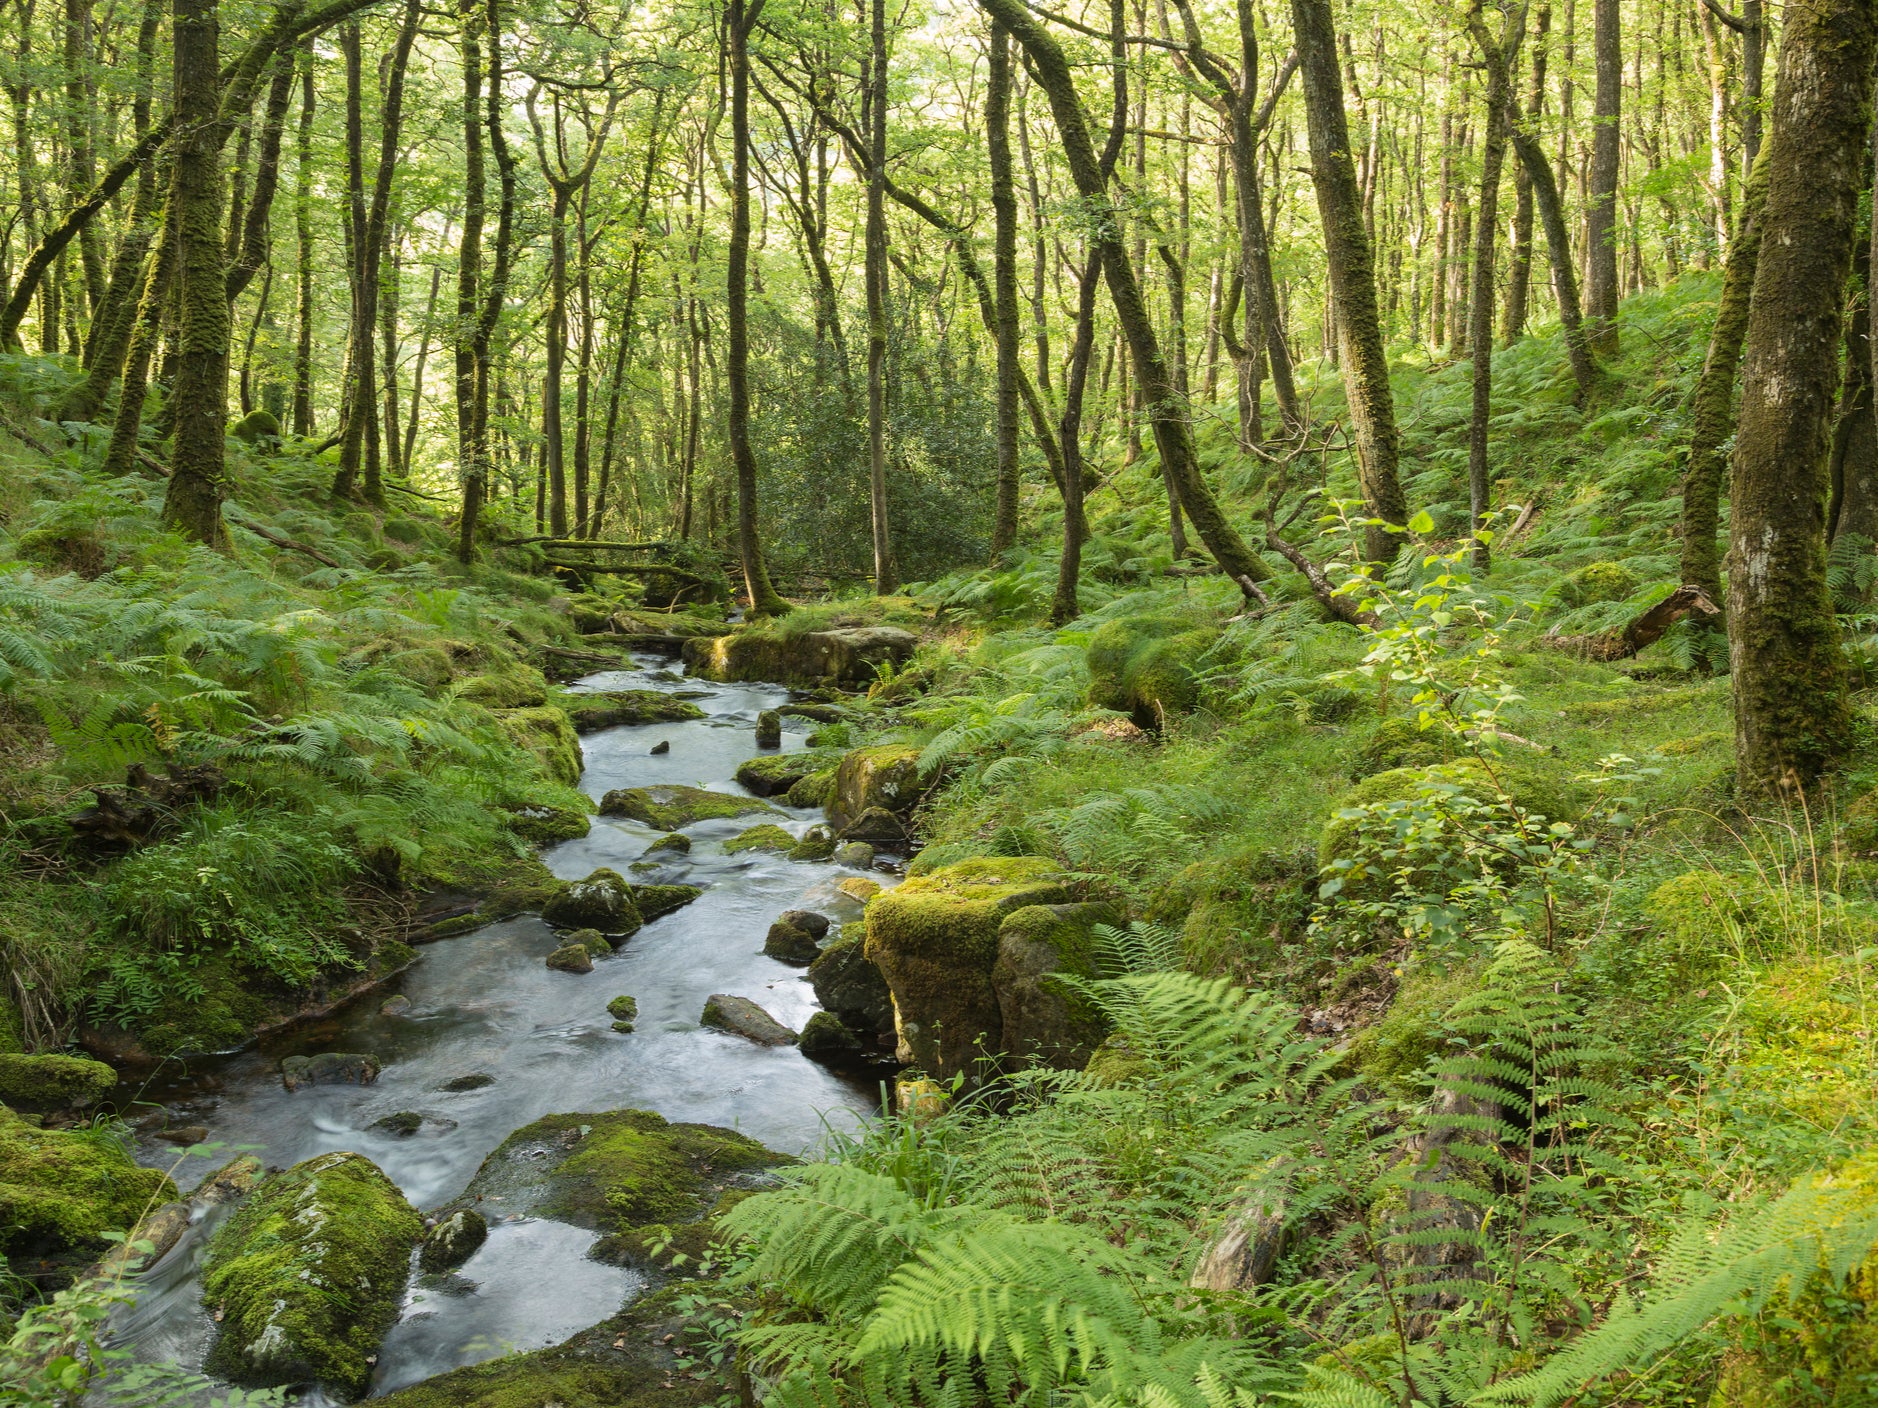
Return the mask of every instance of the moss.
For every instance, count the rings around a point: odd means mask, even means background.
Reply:
[[[398,1316],[411,1248],[424,1236],[423,1221],[396,1186],[368,1160],[354,1153],[333,1153],[310,1159],[266,1180],[211,1242],[204,1266],[204,1303],[215,1307],[222,1329],[207,1367],[238,1382],[273,1385],[317,1379],[348,1399],[361,1397],[369,1385],[379,1343]]]
[[[498,710],[533,708],[547,703],[547,683],[540,671],[526,666],[517,666],[507,671],[478,675],[464,681],[456,690],[457,697]]]
[[[448,685],[454,676],[454,664],[447,652],[433,646],[425,646],[400,651],[385,658],[384,665],[427,689],[439,690]]]
[[[1194,971],[1256,985],[1266,983],[1283,947],[1300,939],[1315,904],[1317,867],[1314,853],[1252,844],[1198,861],[1179,872],[1151,899],[1146,918],[1180,930],[1186,962]]]
[[[839,842],[829,827],[818,825],[811,828],[790,850],[789,859],[800,861],[822,861],[832,859]]]
[[[608,727],[694,720],[704,718],[704,712],[695,704],[664,691],[634,690],[562,696],[561,702],[579,733],[586,733]]]
[[[1200,686],[1194,665],[1219,639],[1219,629],[1174,617],[1124,617],[1104,624],[1091,636],[1087,654],[1090,674],[1089,703],[1129,714],[1140,728],[1159,728],[1168,716],[1190,713],[1199,702]]]
[[[1437,727],[1421,728],[1417,719],[1397,716],[1385,719],[1376,725],[1358,749],[1355,758],[1354,775],[1360,778],[1403,767],[1419,767],[1450,760],[1457,750],[1451,734],[1445,729]]]
[[[498,716],[510,737],[517,745],[535,757],[548,777],[570,786],[578,783],[583,769],[583,758],[578,737],[566,713],[559,708],[545,706],[507,710]]]
[[[822,630],[786,624],[799,612],[779,623],[767,622],[745,627],[729,635],[687,640],[683,657],[692,675],[723,681],[773,681],[802,686],[822,684],[866,685],[875,679],[878,666],[904,664],[919,643],[911,632],[891,625],[836,625]]]
[[[610,1000],[606,1009],[609,1015],[620,1022],[630,1023],[636,1021],[638,1014],[637,999],[629,995],[619,995]]]
[[[1605,560],[1586,565],[1569,574],[1558,584],[1557,595],[1562,604],[1573,607],[1626,600],[1636,592],[1640,583],[1628,566],[1618,560]]]
[[[865,957],[877,965],[893,992],[902,1044],[913,1062],[941,1079],[972,1068],[981,1035],[996,1052],[1001,1034],[1001,1017],[992,981],[1001,923],[1008,914],[1030,905],[1061,903],[1070,899],[1057,866],[1045,859],[1028,857],[970,860],[915,878],[877,896],[867,908]]]
[[[735,776],[737,782],[759,796],[767,797],[788,794],[796,784],[831,765],[830,755],[810,750],[798,752],[770,754],[749,759],[738,767]]]
[[[762,850],[787,852],[795,847],[796,838],[777,824],[763,824],[745,830],[724,843],[725,854],[735,854],[755,850]]]
[[[839,767],[828,767],[806,775],[789,788],[784,798],[787,805],[794,807],[826,807],[833,798]]]
[[[57,1256],[66,1253],[94,1254],[105,1247],[105,1233],[129,1231],[149,1209],[179,1196],[174,1185],[163,1171],[138,1167],[109,1131],[101,1129],[43,1130],[0,1105],[0,1249],[11,1255]]]
[[[279,440],[281,429],[278,419],[265,409],[256,408],[230,426],[227,434],[252,446],[265,439]]]
[[[922,777],[918,762],[921,749],[907,745],[891,744],[857,748],[844,755],[837,769],[833,792],[826,805],[829,821],[839,830],[851,826],[870,809],[878,808],[899,816],[912,808],[928,791],[933,781]]]
[[[602,815],[627,817],[659,830],[673,831],[703,820],[733,818],[756,813],[775,813],[775,808],[760,800],[690,786],[662,784],[644,788],[618,789],[606,793],[598,807]]]
[[[0,1102],[16,1109],[42,1111],[88,1107],[101,1101],[117,1085],[117,1075],[111,1066],[91,1059],[55,1054],[33,1055],[0,1053]]]
[[[1108,902],[1040,904],[1013,910],[1001,922],[992,980],[1001,1016],[1000,1045],[1007,1058],[1024,1065],[1081,1070],[1111,1027],[1108,1018],[1082,991],[1063,981],[1064,975],[1085,979],[1097,976],[1097,925],[1120,926],[1123,915]]]
[[[545,845],[588,836],[592,823],[585,814],[569,809],[540,806],[528,806],[510,813],[504,822],[508,829],[533,844]]]
[[[19,1011],[9,996],[0,993],[0,1054],[15,1054],[24,1052],[22,1028]]]
[[[643,920],[649,922],[679,909],[698,899],[704,890],[697,886],[670,884],[632,885],[633,898]]]
[[[634,889],[616,871],[603,867],[595,870],[583,879],[564,886],[541,907],[542,921],[557,928],[598,930],[604,935],[629,936],[642,926],[643,918],[637,906]]]
[[[1352,1040],[1346,1056],[1347,1065],[1366,1080],[1384,1086],[1407,1098],[1417,1098],[1423,1093],[1416,1081],[1430,1058],[1443,1049],[1443,1019],[1454,1004],[1477,987],[1477,975],[1467,970],[1444,973],[1430,969],[1415,971],[1403,979],[1383,1019],[1361,1029]]]
[[[1788,1127],[1830,1133],[1831,1140],[1855,1146],[1878,1143],[1878,1112],[1870,1100],[1878,1069],[1871,1045],[1869,1000],[1860,992],[1857,971],[1834,958],[1790,960],[1768,969],[1740,1003],[1728,1033],[1731,1061],[1716,1082],[1722,1093],[1718,1102],[1743,1121],[1750,1136],[1774,1127],[1784,1144]]]

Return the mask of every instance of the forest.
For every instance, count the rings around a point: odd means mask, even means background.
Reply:
[[[1878,0],[386,0],[3,0],[0,15],[0,1003],[0,1407],[775,1408],[1846,1408],[1878,1404],[1878,355],[1870,290],[1878,243]]]

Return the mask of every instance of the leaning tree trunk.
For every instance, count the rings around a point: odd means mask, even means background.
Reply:
[[[1054,38],[1036,22],[1023,0],[981,0],[982,6],[1003,23],[1023,47],[1048,98],[1074,183],[1097,227],[1094,237],[1117,316],[1150,405],[1163,473],[1172,478],[1189,519],[1223,571],[1251,598],[1264,598],[1258,582],[1269,577],[1269,570],[1231,524],[1202,476],[1193,444],[1187,408],[1177,400],[1155,330],[1120,234],[1117,213],[1108,192],[1108,182],[1095,152],[1072,70]]]
[[[226,296],[220,151],[224,128],[218,118],[221,87],[218,70],[219,27],[216,0],[173,0],[173,63],[177,127],[170,198],[175,215],[178,243],[177,271],[179,319],[173,398],[175,421],[171,474],[162,512],[163,522],[197,541],[222,550],[230,545],[220,506],[226,490],[225,455],[226,399],[231,320]]]
[[[1400,545],[1400,528],[1408,519],[1406,501],[1398,478],[1399,436],[1380,321],[1371,246],[1363,220],[1361,195],[1352,161],[1330,0],[1291,0],[1305,98],[1313,176],[1324,233],[1331,293],[1336,311],[1345,387],[1353,424],[1358,473],[1370,514],[1386,525],[1369,529],[1367,549],[1372,561],[1392,561]]]
[[[1018,522],[1019,469],[1018,448],[1019,411],[1017,385],[1019,339],[1016,267],[1017,204],[1010,140],[1010,104],[1013,84],[1009,37],[995,19],[991,23],[990,56],[985,103],[985,118],[995,223],[993,272],[996,355],[997,489],[991,549],[994,560],[1015,544]]]
[[[1728,622],[1734,695],[1737,789],[1744,798],[1802,799],[1848,746],[1850,729],[1843,656],[1826,577],[1825,513],[1828,439],[1835,391],[1842,296],[1849,271],[1870,128],[1874,54],[1878,49],[1878,7],[1870,0],[1814,0],[1788,6],[1769,134],[1762,240],[1746,337],[1742,398],[1732,468]]]
[[[728,414],[728,433],[737,480],[739,552],[751,611],[757,615],[779,615],[790,609],[771,584],[761,549],[758,509],[757,471],[749,424],[748,274],[750,233],[748,88],[749,84],[748,38],[755,19],[745,0],[727,0],[725,35],[730,80],[733,162],[726,293]],[[879,573],[880,528],[885,504],[875,503],[877,577]]]
[[[1520,161],[1531,180],[1534,199],[1546,238],[1555,296],[1559,306],[1562,331],[1575,384],[1575,401],[1582,406],[1594,396],[1597,384],[1597,371],[1580,305],[1577,277],[1559,189],[1549,160],[1538,142],[1536,122],[1530,126],[1511,120],[1509,136]]]
[[[1739,371],[1761,243],[1763,209],[1768,175],[1765,162],[1756,162],[1744,194],[1739,227],[1727,255],[1720,298],[1704,362],[1692,398],[1689,417],[1691,429],[1681,494],[1681,582],[1700,587],[1712,601],[1721,602],[1719,527],[1719,500],[1726,459],[1723,446],[1734,429],[1732,408],[1736,376]]]
[[[146,267],[139,303],[126,352],[112,436],[103,463],[103,472],[114,477],[128,474],[135,466],[150,368],[160,336],[164,310],[168,302],[179,243],[171,205],[167,205],[157,223],[158,230]]]
[[[1584,310],[1593,350],[1603,357],[1615,356],[1618,346],[1615,318],[1618,299],[1616,205],[1621,140],[1620,119],[1622,64],[1619,0],[1594,0],[1594,47],[1595,65],[1594,124],[1589,168],[1586,219],[1587,272]]]
[[[1512,230],[1512,264],[1509,272],[1501,337],[1505,346],[1512,346],[1524,333],[1530,302],[1534,207],[1534,194],[1531,174],[1522,161],[1516,169],[1516,207]],[[1533,20],[1533,50],[1531,78],[1526,107],[1526,121],[1536,125],[1543,114],[1547,52],[1546,41],[1550,25],[1550,4],[1541,2]]]
[[[1079,584],[1084,490],[1082,472],[1081,439],[1082,405],[1094,343],[1096,289],[1101,276],[1099,255],[1092,252],[1083,269],[1079,286],[1077,321],[1065,383],[1065,393],[1060,432],[1063,459],[1065,519],[1063,545],[1051,614],[1052,624],[1064,626],[1079,614]]]

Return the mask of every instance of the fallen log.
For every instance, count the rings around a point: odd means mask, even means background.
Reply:
[[[1704,617],[1720,616],[1721,610],[1698,585],[1684,584],[1664,599],[1636,616],[1622,630],[1564,636],[1546,635],[1541,642],[1550,648],[1575,654],[1588,661],[1609,662],[1632,657],[1661,638],[1673,624],[1691,613]]]

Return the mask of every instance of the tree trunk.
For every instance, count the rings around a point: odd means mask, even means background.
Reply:
[[[566,348],[567,316],[567,213],[570,193],[564,185],[556,185],[551,203],[550,220],[549,294],[546,324],[546,372],[542,395],[545,470],[547,478],[549,531],[556,537],[568,536],[568,513],[561,397]]]
[[[1842,296],[1849,270],[1870,129],[1874,53],[1878,50],[1878,18],[1871,0],[1816,0],[1787,10],[1769,140],[1762,240],[1745,344],[1743,387],[1732,470],[1728,621],[1734,693],[1737,790],[1744,799],[1772,797],[1798,801],[1844,752],[1850,733],[1843,654],[1826,579],[1827,444],[1835,385]]]
[[[733,156],[726,298],[728,409],[728,434],[737,480],[739,552],[750,609],[754,615],[782,615],[789,607],[772,586],[762,554],[758,513],[757,465],[750,437],[750,394],[748,374],[748,291],[750,228],[748,91],[749,87],[748,38],[765,0],[727,0],[725,30],[730,83]],[[879,539],[885,504],[876,504],[877,568]]]
[[[1830,456],[1830,497],[1827,518],[1828,540],[1836,545],[1842,538],[1863,553],[1870,553],[1878,535],[1878,461],[1878,416],[1874,416],[1872,359],[1869,353],[1871,329],[1870,308],[1870,239],[1860,241],[1854,259],[1855,300],[1845,335],[1845,368]]]
[[[1106,176],[1096,155],[1071,69],[1053,37],[1036,22],[1022,0],[981,0],[981,4],[1006,26],[1024,48],[1049,99],[1072,178],[1097,227],[1094,237],[1117,316],[1148,394],[1163,471],[1172,477],[1183,507],[1220,567],[1250,598],[1263,598],[1257,583],[1269,576],[1269,569],[1232,526],[1202,476],[1193,445],[1186,407],[1177,401],[1151,320],[1120,235]]]
[[[1009,36],[994,19],[991,24],[989,73],[985,97],[985,115],[995,227],[993,281],[995,296],[997,489],[991,547],[994,560],[1016,543],[1019,487],[1017,376],[1019,347],[1016,258],[1017,206],[1009,135],[1012,70]]]
[[[297,436],[312,437],[315,423],[312,406],[312,362],[314,305],[312,203],[313,158],[312,154],[315,105],[312,38],[307,39],[295,50],[302,96],[297,133],[295,211],[297,288],[296,309],[296,345],[293,380],[293,431]]]
[[[482,243],[486,206],[486,178],[482,132],[482,42],[484,23],[479,0],[463,0],[460,23],[465,214],[458,249],[454,360],[454,388],[456,408],[458,476],[462,491],[462,507],[459,515],[457,557],[465,565],[473,561],[476,526],[488,488],[488,456],[477,418],[479,368],[478,345]]]
[[[164,311],[169,301],[179,243],[173,203],[165,203],[145,271],[141,295],[126,352],[117,409],[103,465],[104,473],[117,477],[131,472],[135,467],[150,367],[160,337]]]
[[[1726,461],[1723,446],[1734,429],[1732,410],[1735,382],[1741,360],[1761,244],[1763,207],[1769,176],[1763,163],[1756,164],[1744,193],[1740,224],[1726,258],[1721,294],[1703,366],[1689,405],[1690,437],[1681,494],[1681,581],[1701,588],[1714,602],[1722,602],[1718,537],[1720,492]]]
[[[892,553],[886,474],[886,373],[887,335],[886,292],[887,240],[884,211],[887,51],[884,0],[871,0],[871,50],[867,69],[869,158],[865,247],[865,276],[869,329],[867,380],[870,465],[870,500],[876,593],[886,595],[899,584]]]
[[[1511,121],[1509,136],[1523,167],[1530,177],[1535,202],[1546,239],[1555,297],[1559,305],[1562,331],[1575,384],[1577,404],[1583,405],[1595,395],[1598,374],[1580,307],[1577,278],[1569,231],[1566,224],[1559,190],[1549,161],[1539,143],[1536,123],[1529,126],[1521,121]]]
[[[221,95],[217,0],[173,0],[173,69],[178,130],[175,138],[171,197],[179,245],[177,270],[180,316],[174,386],[175,423],[171,473],[162,512],[163,523],[202,543],[225,551],[229,539],[220,512],[225,490],[226,399],[231,320],[225,289],[220,160],[223,126],[217,119]]]
[[[1512,234],[1512,258],[1502,325],[1502,343],[1509,347],[1524,334],[1529,308],[1534,229],[1534,197],[1532,177],[1523,162],[1516,168],[1516,205]],[[1526,121],[1536,127],[1544,111],[1547,50],[1546,41],[1550,25],[1551,5],[1542,1],[1534,16],[1531,84],[1527,94]]]
[[[1469,441],[1470,530],[1474,535],[1473,563],[1483,575],[1491,568],[1490,545],[1482,533],[1490,501],[1489,426],[1491,416],[1494,284],[1499,196],[1508,132],[1509,82],[1523,34],[1525,15],[1523,3],[1508,15],[1497,42],[1487,29],[1477,0],[1468,17],[1469,28],[1482,52],[1497,51],[1497,61],[1487,63],[1486,120],[1483,134],[1481,180],[1472,277],[1469,341],[1472,360],[1472,393]]]
[[[1619,0],[1594,0],[1594,49],[1596,80],[1594,100],[1592,152],[1588,170],[1589,191],[1586,212],[1587,273],[1584,314],[1593,351],[1603,357],[1615,356],[1618,347],[1615,320],[1618,298],[1615,195],[1619,177],[1622,64]]]
[[[272,204],[278,189],[280,154],[286,116],[291,100],[295,66],[293,51],[282,51],[275,56],[259,147],[257,151],[253,191],[246,208],[240,238],[227,277],[228,300],[232,303],[246,288],[268,257],[268,241]]]
[[[1362,220],[1361,198],[1352,162],[1332,16],[1328,0],[1291,0],[1306,105],[1313,176],[1324,231],[1330,288],[1335,301],[1346,393],[1350,407],[1359,477],[1370,514],[1388,526],[1369,529],[1367,549],[1372,561],[1392,561],[1400,543],[1399,527],[1408,521],[1406,502],[1398,478],[1399,434],[1395,419],[1386,348],[1382,337],[1371,248]]]
[[[1063,451],[1065,519],[1063,546],[1051,615],[1053,625],[1064,626],[1079,615],[1080,552],[1082,541],[1083,493],[1081,443],[1082,402],[1094,345],[1095,301],[1102,268],[1099,253],[1092,251],[1080,275],[1077,317],[1069,367],[1066,374],[1064,406],[1059,436]]]

